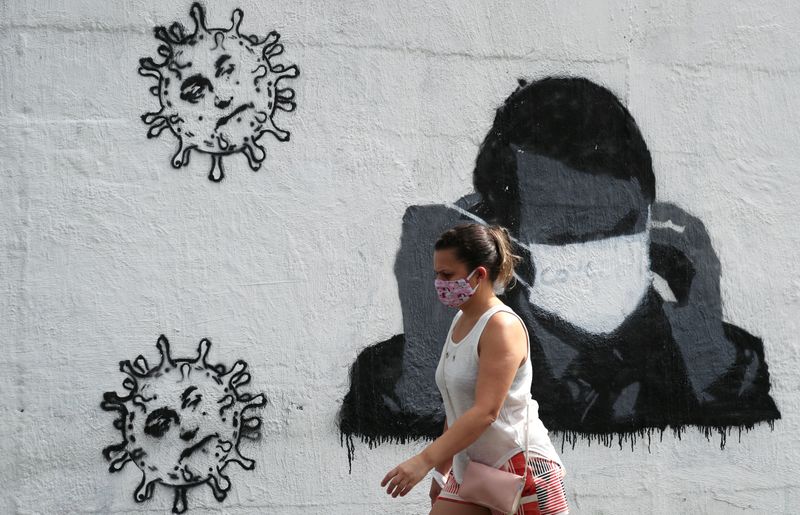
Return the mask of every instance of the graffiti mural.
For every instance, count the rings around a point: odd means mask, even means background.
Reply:
[[[702,221],[674,204],[655,201],[656,185],[649,150],[631,114],[609,90],[583,78],[547,78],[528,84],[524,82],[500,107],[479,151],[473,177],[475,192],[453,203],[409,207],[405,214],[395,268],[403,314],[404,333],[364,349],[350,370],[351,385],[339,414],[340,429],[352,460],[353,437],[370,442],[437,437],[445,419],[433,377],[442,344],[455,311],[438,303],[432,285],[432,249],[438,234],[464,220],[505,225],[511,231],[522,262],[516,270],[517,283],[499,296],[521,316],[530,330],[534,378],[532,389],[545,425],[574,443],[577,437],[596,439],[608,444],[670,427],[679,434],[689,425],[720,434],[722,446],[731,427],[748,429],[760,422],[772,423],[781,416],[769,393],[769,375],[761,339],[723,319],[720,286],[721,266]]]
[[[207,358],[211,343],[208,339],[201,340],[195,358],[172,359],[167,338],[161,335],[156,345],[161,355],[161,363],[151,368],[141,354],[132,364],[129,360],[120,361],[120,370],[129,376],[122,381],[126,393],[121,396],[113,391],[104,393],[101,408],[119,414],[113,426],[121,431],[121,441],[103,449],[103,455],[110,462],[109,471],[115,473],[131,462],[142,472],[142,478],[134,493],[135,502],[142,502],[152,497],[156,483],[174,488],[173,513],[184,513],[187,508],[187,490],[207,483],[217,501],[223,501],[232,485],[224,471],[231,462],[251,471],[255,466],[254,460],[241,456],[239,449],[241,439],[260,440],[261,417],[248,412],[266,405],[267,400],[263,394],[253,395],[239,390],[251,380],[245,361],[237,361],[229,370],[222,364],[209,364]]]
[[[192,150],[210,155],[212,161],[208,179],[217,182],[224,178],[223,157],[240,152],[244,154],[251,169],[257,172],[266,156],[265,150],[259,143],[260,136],[268,132],[280,141],[289,141],[290,133],[277,127],[273,120],[276,110],[291,111],[295,108],[294,89],[279,87],[279,81],[299,76],[299,68],[272,62],[284,49],[275,30],[263,38],[239,32],[243,14],[239,8],[233,11],[231,28],[207,28],[204,8],[196,2],[190,9],[195,28],[190,34],[178,21],[167,28],[155,27],[155,37],[163,43],[158,48],[160,63],[149,57],[140,59],[139,74],[157,79],[158,83],[149,90],[159,100],[160,110],[143,114],[142,119],[149,127],[147,138],[156,138],[167,128],[179,139],[178,149],[171,161],[173,167],[178,168],[188,165]]]

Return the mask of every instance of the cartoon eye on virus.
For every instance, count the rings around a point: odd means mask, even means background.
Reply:
[[[190,35],[182,24],[175,22],[168,28],[161,26],[154,28],[155,37],[164,43],[157,48],[161,63],[149,57],[140,59],[139,74],[157,78],[158,84],[150,88],[150,92],[160,100],[160,111],[142,114],[142,120],[149,125],[148,138],[156,138],[167,128],[179,139],[179,147],[171,162],[177,169],[188,164],[191,150],[211,154],[212,162],[208,177],[216,183],[224,177],[222,157],[239,152],[244,154],[251,169],[257,172],[266,155],[258,140],[267,131],[281,141],[289,141],[290,133],[275,126],[273,119],[276,110],[294,111],[294,89],[277,87],[283,79],[298,77],[298,67],[273,63],[273,58],[283,53],[283,45],[278,43],[280,35],[273,30],[264,38],[242,34],[240,28],[243,14],[240,9],[233,10],[231,28],[207,28],[204,7],[194,2],[190,11],[195,27]]]
[[[121,431],[122,441],[104,448],[102,453],[110,463],[109,472],[117,472],[131,461],[142,471],[142,479],[134,493],[135,502],[142,502],[152,497],[156,482],[175,488],[172,513],[183,513],[187,510],[186,490],[207,483],[219,502],[225,499],[231,484],[224,471],[228,464],[234,462],[251,471],[256,462],[241,455],[238,448],[242,437],[252,440],[260,440],[261,417],[249,415],[248,410],[265,406],[267,401],[263,394],[252,395],[238,390],[251,379],[245,362],[238,360],[228,371],[223,364],[212,365],[206,362],[211,343],[208,339],[201,339],[195,359],[175,359],[171,357],[167,338],[161,334],[156,345],[161,355],[161,363],[151,368],[141,354],[132,364],[129,360],[120,361],[120,370],[129,376],[122,383],[127,393],[122,397],[113,391],[103,393],[102,409],[119,413],[113,427]]]

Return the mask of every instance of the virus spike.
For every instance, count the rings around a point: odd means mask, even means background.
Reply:
[[[263,43],[264,47],[262,54],[263,57],[268,60],[269,53],[272,47],[276,45],[280,38],[280,34],[276,31],[272,30],[266,37]]]
[[[253,429],[257,429],[261,427],[262,421],[260,417],[255,416],[253,417],[243,418],[243,425],[242,423],[243,428]]]
[[[101,408],[106,411],[119,411],[123,413],[127,413],[127,409],[124,403],[130,397],[123,398],[119,397],[117,393],[113,391],[104,392],[103,396],[103,400],[101,403]]]
[[[167,366],[174,367],[174,363],[171,357],[170,353],[170,349],[168,340],[164,334],[159,336],[156,346],[160,352],[161,358],[160,362],[157,368],[163,368]]]
[[[275,44],[271,46],[264,49],[263,54],[264,58],[268,60],[273,57],[280,55],[284,52],[284,46],[281,44]]]
[[[224,169],[222,161],[222,156],[218,154],[212,154],[212,162],[211,167],[208,174],[208,178],[213,182],[220,182],[224,177]]]
[[[279,109],[290,112],[295,109],[296,105],[292,100],[295,96],[295,91],[291,88],[277,89],[276,102],[276,107]]]
[[[183,139],[179,139],[179,146],[176,152],[173,156],[171,162],[173,168],[181,168],[189,163],[191,150],[196,147],[186,145]]]
[[[162,123],[158,120],[166,120],[166,117],[161,115],[163,109],[157,112],[148,112],[142,115],[141,118],[143,122],[149,125],[156,123]]]
[[[254,85],[258,86],[259,81],[265,77],[269,74],[269,69],[264,65],[260,65],[252,71],[254,75],[253,81]]]
[[[178,514],[186,512],[188,507],[187,502],[187,488],[183,487],[175,487],[174,497],[172,511],[174,513],[178,513]]]
[[[138,70],[139,74],[146,77],[152,77],[160,81],[162,77],[162,75],[158,70],[154,70],[149,68],[139,67]]]
[[[146,500],[151,498],[154,492],[155,480],[148,480],[146,472],[142,471],[142,479],[136,489],[134,493],[134,500],[140,503]]]
[[[277,82],[285,78],[294,78],[298,77],[300,72],[298,67],[294,65],[288,67],[278,64],[273,68],[273,72],[277,73],[280,77],[277,77],[275,81]]]
[[[196,362],[202,362],[206,366],[208,366],[208,362],[207,360],[211,345],[211,340],[204,338],[200,340],[198,345]]]
[[[142,377],[142,374],[139,374],[133,367],[130,360],[123,360],[119,362],[119,368],[121,372],[128,374],[131,378]]]
[[[205,32],[209,32],[209,31],[206,25],[206,20],[204,7],[198,1],[192,4],[190,11],[190,15],[194,22],[195,26],[194,35],[199,31],[197,30],[202,30]]]
[[[141,371],[146,374],[149,370],[149,366],[148,363],[141,353],[135,360],[134,363],[135,367],[139,369]]]
[[[128,463],[133,461],[127,452],[125,452],[120,454],[117,458],[114,458],[109,467],[109,472],[114,473],[120,471]]]
[[[245,372],[231,380],[231,385],[237,388],[250,382],[251,378],[250,374]]]
[[[291,88],[281,88],[277,90],[277,97],[279,100],[290,100],[294,99],[295,95],[295,91]]]
[[[212,50],[218,49],[216,48],[221,48],[225,50],[224,42],[225,38],[225,34],[222,30],[218,30],[213,33],[213,37],[215,45]]]
[[[225,464],[229,463],[234,462],[238,464],[246,470],[252,470],[255,466],[255,461],[251,459],[245,457],[240,454],[237,447],[230,455]]]
[[[172,43],[174,42],[166,28],[163,26],[155,26],[154,29],[154,34],[155,38],[160,40],[168,44]]]
[[[141,75],[152,75],[148,73],[147,74],[143,73],[143,70],[156,72],[158,78],[162,76],[159,69],[162,66],[155,63],[152,58],[148,57],[139,59],[140,66],[139,70]]]
[[[178,43],[183,42],[186,37],[185,31],[185,27],[180,23],[176,21],[170,27],[169,31],[170,35],[173,39],[174,42]]]
[[[192,369],[192,367],[190,363],[183,363],[180,365],[181,381],[182,381],[190,378]]]
[[[213,473],[209,474],[209,479],[208,483],[215,498],[220,502],[226,498],[227,492],[231,486],[229,479],[218,469]]]
[[[171,48],[167,45],[160,45],[157,50],[157,53],[166,59],[169,59],[173,54]]]
[[[242,430],[241,435],[242,437],[252,441],[260,441],[262,438],[262,434],[260,430]]]
[[[243,11],[237,8],[232,12],[231,19],[232,24],[230,30],[234,31],[237,35],[242,36],[239,29],[242,21],[243,15]]]
[[[226,381],[230,384],[233,379],[238,376],[246,370],[247,366],[245,362],[241,360],[237,360],[234,364],[230,371],[229,371],[220,378],[221,380]]]
[[[229,409],[234,405],[236,401],[232,395],[226,395],[217,401],[218,404],[223,404],[219,409],[219,413],[221,416]]]
[[[279,128],[275,126],[271,118],[269,118],[264,122],[264,131],[272,133],[279,141],[289,141],[290,137],[290,133]]]
[[[297,105],[293,102],[289,101],[277,101],[276,104],[276,108],[286,112],[291,112],[295,110],[296,106]]]
[[[169,127],[169,125],[166,119],[162,117],[155,123],[151,125],[147,133],[147,137],[151,139],[159,136],[163,131]]]
[[[250,168],[256,171],[261,168],[261,162],[265,159],[266,155],[264,148],[255,142],[250,140],[243,148],[242,151],[247,159]]]
[[[124,441],[119,443],[113,444],[103,448],[102,453],[106,460],[110,461],[115,458],[111,455],[118,455],[119,453],[123,453],[127,454],[125,448],[128,443]]]
[[[242,399],[246,404],[243,409],[243,411],[252,408],[257,407],[261,407],[265,406],[268,402],[266,397],[261,393],[254,396],[249,396],[248,394],[249,399]]]

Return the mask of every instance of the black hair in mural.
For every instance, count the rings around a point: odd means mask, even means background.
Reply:
[[[409,207],[403,220],[403,231],[395,267],[403,312],[404,334],[365,349],[351,369],[351,388],[340,411],[339,424],[352,458],[354,436],[373,443],[410,438],[434,438],[440,434],[445,416],[433,377],[442,345],[454,312],[437,302],[431,279],[433,245],[439,233],[466,219],[509,226],[522,262],[516,269],[518,281],[500,297],[522,317],[529,329],[534,375],[532,390],[545,425],[573,443],[578,435],[609,443],[672,427],[679,435],[687,425],[720,432],[724,446],[726,431],[733,427],[749,429],[759,422],[772,422],[781,416],[769,394],[769,376],[761,339],[722,319],[719,262],[703,223],[674,204],[655,202],[655,182],[649,151],[631,114],[610,91],[583,78],[547,78],[520,86],[499,109],[477,157],[473,180],[477,192],[452,204]]]
[[[246,363],[239,360],[229,370],[222,364],[213,365],[206,362],[211,343],[208,339],[200,340],[195,359],[175,359],[171,357],[167,338],[161,334],[156,345],[161,355],[161,363],[151,368],[141,354],[133,363],[127,360],[120,362],[120,370],[129,376],[122,382],[127,394],[120,396],[113,391],[103,393],[102,409],[119,413],[113,427],[121,431],[122,441],[104,448],[102,453],[110,463],[109,472],[117,472],[131,461],[142,471],[142,479],[134,493],[135,502],[142,502],[152,497],[156,482],[175,489],[173,513],[183,513],[187,510],[186,490],[207,483],[217,500],[222,502],[232,485],[223,470],[233,461],[249,471],[255,467],[254,461],[241,455],[239,449],[241,438],[260,440],[261,417],[246,412],[266,405],[267,400],[263,394],[253,395],[239,390],[251,380]]]
[[[155,27],[155,37],[164,43],[157,49],[162,62],[156,62],[150,57],[140,59],[139,74],[157,78],[158,83],[149,90],[160,101],[160,111],[144,113],[142,120],[149,125],[148,138],[158,137],[167,127],[179,139],[179,147],[171,162],[173,167],[179,168],[188,164],[192,150],[210,154],[213,162],[207,178],[216,182],[225,177],[221,157],[239,152],[244,154],[252,170],[257,171],[266,155],[258,140],[265,132],[270,132],[280,141],[289,141],[290,133],[274,126],[273,119],[276,109],[291,111],[295,108],[293,88],[278,88],[279,81],[300,75],[297,67],[274,63],[273,58],[283,53],[283,45],[278,43],[280,35],[273,30],[264,38],[239,32],[243,14],[239,8],[233,11],[231,28],[207,28],[204,7],[195,2],[190,9],[195,28],[190,34],[181,23],[175,22],[169,28]]]

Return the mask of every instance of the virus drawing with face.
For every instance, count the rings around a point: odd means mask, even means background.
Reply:
[[[242,437],[252,440],[260,440],[261,418],[247,413],[249,409],[262,407],[268,402],[263,394],[253,395],[238,390],[250,381],[246,362],[238,361],[228,370],[221,364],[208,364],[207,357],[211,344],[208,339],[201,339],[195,359],[175,359],[171,358],[167,338],[161,335],[156,345],[161,355],[161,363],[151,368],[141,354],[132,364],[129,360],[120,361],[120,370],[129,376],[122,383],[127,392],[122,397],[113,391],[105,392],[101,405],[102,409],[119,413],[113,427],[121,431],[122,441],[104,448],[102,453],[110,463],[109,472],[117,472],[131,461],[142,471],[142,479],[134,493],[135,502],[142,502],[152,497],[156,482],[175,488],[172,512],[181,514],[187,510],[186,494],[188,489],[203,484],[208,484],[217,500],[222,502],[232,484],[223,472],[229,463],[234,462],[251,471],[256,462],[241,455],[238,448]]]
[[[191,150],[211,154],[212,162],[208,177],[217,183],[225,176],[221,157],[239,152],[244,154],[252,170],[257,171],[265,157],[265,150],[257,141],[267,131],[280,141],[288,141],[290,134],[274,125],[273,117],[277,109],[290,112],[295,109],[294,89],[277,87],[283,79],[298,77],[299,68],[271,62],[285,50],[279,42],[280,35],[273,30],[264,38],[240,33],[243,12],[237,8],[232,14],[232,25],[229,29],[207,28],[204,8],[196,2],[190,9],[195,28],[190,34],[181,23],[175,22],[168,28],[161,26],[155,27],[155,37],[164,43],[159,46],[160,63],[149,57],[140,59],[139,74],[157,78],[158,84],[150,88],[150,92],[160,100],[160,111],[144,113],[142,120],[149,125],[148,138],[158,137],[167,127],[179,139],[179,146],[171,165],[176,168],[188,165]]]

